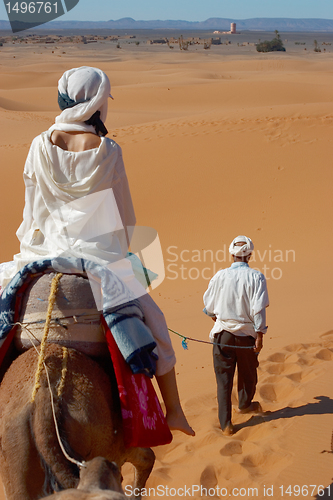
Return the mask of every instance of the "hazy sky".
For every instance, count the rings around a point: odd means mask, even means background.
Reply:
[[[212,17],[243,19],[259,17],[320,18],[333,19],[333,0],[251,0],[132,0],[80,0],[77,6],[70,12],[60,19],[65,20],[115,20],[125,17],[130,17],[136,20],[154,20],[158,19],[165,20],[170,19],[177,20],[202,21]],[[4,3],[9,0],[0,1],[0,19],[7,19]]]

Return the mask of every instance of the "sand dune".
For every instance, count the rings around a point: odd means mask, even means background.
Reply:
[[[30,65],[30,72],[27,64],[24,73],[24,79],[16,77],[20,75],[14,72],[8,72],[0,74],[0,89],[27,89],[31,88],[34,89],[42,87],[50,87],[54,92],[54,85],[59,78],[58,74],[55,70],[51,72],[45,72],[47,71],[39,72],[38,78],[36,80],[36,72],[39,69],[35,67],[36,71],[33,71],[34,67]]]
[[[25,90],[23,97],[21,94],[21,90],[10,91],[1,91],[0,96],[0,109],[12,111],[56,111],[56,106],[52,102],[54,99],[54,89],[46,89],[38,88],[38,98],[36,94],[36,89]]]
[[[213,273],[229,264],[227,247],[235,235],[245,233],[253,239],[256,249],[253,264],[267,275],[271,303],[268,313],[269,328],[261,355],[257,396],[265,411],[262,416],[233,415],[237,433],[231,438],[223,437],[218,427],[216,393],[210,346],[189,341],[189,351],[183,351],[179,337],[171,333],[177,356],[177,371],[181,398],[188,417],[197,434],[193,439],[176,432],[170,445],[156,449],[157,461],[148,486],[226,488],[227,496],[236,488],[241,489],[258,488],[257,498],[267,498],[272,487],[275,499],[289,496],[286,490],[291,484],[296,497],[297,485],[317,485],[307,496],[316,497],[320,485],[327,487],[332,483],[332,455],[322,451],[330,449],[333,406],[332,402],[333,348],[332,317],[332,267],[329,254],[332,244],[332,174],[333,92],[332,55],[307,53],[264,55],[253,54],[221,57],[201,52],[184,53],[137,49],[99,53],[66,47],[53,54],[44,47],[1,47],[2,65],[0,78],[1,232],[0,261],[10,260],[19,249],[14,233],[21,221],[24,200],[22,170],[31,139],[52,124],[57,113],[56,84],[64,69],[85,64],[99,66],[109,75],[115,100],[111,102],[107,123],[111,135],[122,147],[139,226],[151,226],[158,231],[165,261],[165,280],[152,294],[165,313],[169,327],[186,336],[207,340],[211,322],[202,312],[202,296]],[[124,468],[125,485],[131,482],[131,469]],[[194,491],[193,498],[200,498],[200,492]],[[213,498],[224,498],[221,492]]]

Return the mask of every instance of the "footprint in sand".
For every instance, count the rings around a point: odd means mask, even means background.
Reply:
[[[275,402],[277,399],[277,397],[274,385],[272,384],[265,384],[261,386],[259,391],[260,395],[264,401]]]
[[[281,403],[288,404],[300,398],[302,394],[299,384],[307,380],[315,378],[321,370],[322,363],[333,359],[333,341],[328,337],[324,345],[319,343],[305,344],[292,344],[285,347],[283,351],[277,352],[267,357],[267,359],[260,363],[260,374],[258,387],[258,391],[264,403]]]
[[[275,364],[268,365],[266,369],[266,371],[270,374],[279,375],[283,372],[285,368],[284,363],[273,363]]]
[[[210,488],[214,488],[217,486],[218,482],[217,476],[213,465],[208,465],[203,471],[201,474],[200,479],[200,483],[203,487],[208,489]]]
[[[277,473],[288,465],[292,457],[289,453],[275,445],[271,447],[269,446],[264,447],[258,446],[254,447],[253,451],[244,456],[240,464],[246,469],[250,476],[255,477],[261,476],[266,473],[273,470]]]
[[[325,361],[329,361],[331,360],[333,356],[333,352],[330,349],[324,348],[325,349],[321,349],[316,355],[317,358]]]
[[[303,378],[303,373],[301,372],[296,372],[286,376],[288,377],[288,378],[297,384],[301,382]]]
[[[220,450],[220,454],[223,456],[230,456],[240,454],[242,454],[243,450],[242,442],[234,440],[229,442]]]
[[[285,347],[284,352],[278,352],[273,354],[261,363],[260,369],[263,375],[265,372],[271,375],[287,377],[294,382],[298,382],[305,379],[312,371],[314,376],[317,376],[317,367],[322,364],[323,361],[329,361],[333,359],[333,343],[331,340],[330,345],[324,345],[316,343],[310,344],[293,344]],[[263,381],[267,383],[267,379]]]
[[[267,358],[267,360],[275,363],[280,363],[284,362],[286,356],[285,354],[281,352],[278,352],[271,355]]]
[[[284,377],[283,380],[280,380],[273,383],[267,383],[262,385],[259,390],[260,395],[264,402],[274,402],[291,401],[299,398],[302,396],[302,392],[294,381],[287,377]]]

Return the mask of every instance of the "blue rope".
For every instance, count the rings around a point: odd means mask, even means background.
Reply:
[[[168,329],[168,330],[182,338],[182,346],[184,350],[188,350],[188,346],[187,342],[188,340],[211,345],[216,345],[222,347],[227,347],[237,349],[253,349],[254,346],[233,346],[231,345],[218,343],[206,341],[189,337],[186,337],[173,330],[169,328]]]

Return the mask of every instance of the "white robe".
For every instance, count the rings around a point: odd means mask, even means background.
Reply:
[[[0,273],[0,283],[3,288],[21,268],[28,263],[38,260],[69,254],[92,260],[106,266],[116,273],[133,292],[133,298],[138,298],[145,311],[146,321],[157,343],[157,352],[159,359],[157,366],[157,376],[166,373],[174,366],[176,360],[163,314],[149,296],[134,275],[130,260],[125,258],[131,233],[136,221],[120,147],[111,139],[102,137],[98,148],[80,152],[70,152],[53,145],[50,139],[52,128],[33,140],[24,169],[24,180],[26,188],[23,220],[16,234],[20,242],[20,253],[14,256],[14,261],[1,266]],[[93,291],[96,299],[96,287]]]
[[[94,261],[109,268],[131,289],[133,299],[138,297],[145,312],[146,322],[156,340],[159,359],[157,366],[157,375],[163,375],[175,365],[175,357],[163,314],[146,292],[144,286],[135,278],[130,260],[125,258],[135,223],[135,216],[120,147],[111,139],[102,137],[99,148],[78,152],[64,151],[50,141],[53,130],[69,132],[95,132],[95,127],[85,124],[98,110],[103,123],[106,119],[111,86],[107,75],[98,68],[83,67],[70,69],[63,74],[58,85],[59,93],[76,102],[74,106],[63,110],[51,128],[33,140],[24,169],[24,180],[26,188],[23,222],[16,233],[20,242],[20,253],[14,256],[14,261],[0,265],[0,284],[2,289],[25,264],[38,260],[68,255]],[[100,287],[90,280],[98,309]]]
[[[101,145],[97,148],[80,152],[65,151],[51,143],[49,130],[33,140],[24,168],[25,196],[25,205],[22,222],[16,234],[20,242],[20,253],[14,256],[14,264],[1,273],[1,287],[5,286],[20,268],[28,263],[37,260],[56,257],[67,252],[105,265],[116,262],[118,269],[120,260],[124,269],[131,273],[130,262],[121,258],[126,255],[131,230],[135,224],[135,216],[122,157],[121,148],[113,141],[107,138],[101,138]]]

